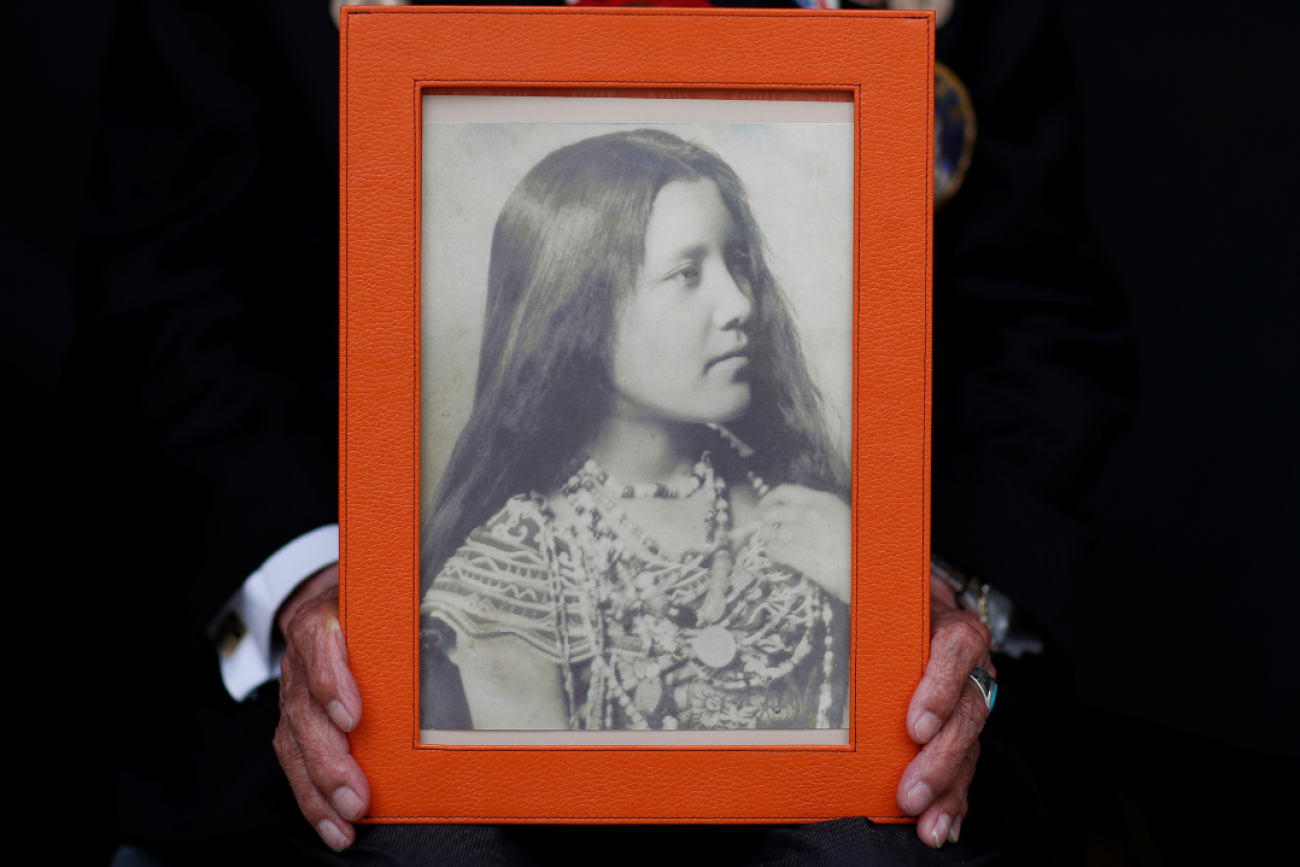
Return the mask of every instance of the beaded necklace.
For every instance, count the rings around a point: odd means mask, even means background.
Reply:
[[[702,459],[681,479],[665,483],[648,483],[628,485],[619,485],[590,458],[582,467],[583,472],[593,477],[605,489],[624,499],[643,498],[684,499],[691,497],[705,486],[707,476],[711,474],[711,467],[706,460]]]
[[[578,520],[563,529],[583,569],[583,617],[594,651],[584,713],[580,721],[572,670],[566,659],[563,675],[573,727],[614,728],[616,705],[630,728],[678,728],[682,721],[702,727],[752,727],[759,722],[744,716],[726,726],[707,726],[711,718],[698,713],[698,683],[718,693],[740,696],[765,690],[792,673],[813,652],[819,625],[824,647],[817,698],[816,727],[828,727],[834,659],[831,629],[832,612],[818,587],[807,579],[774,566],[754,545],[739,564],[731,546],[730,504],[725,479],[714,472],[710,453],[706,450],[692,472],[699,485],[676,499],[707,492],[711,498],[705,517],[706,535],[704,546],[669,558],[613,497],[632,487],[634,495],[674,498],[655,491],[661,486],[616,486],[595,462],[587,458],[560,489]],[[556,609],[562,649],[569,647],[567,612]],[[744,458],[744,445],[719,426],[714,430]],[[768,492],[768,486],[750,470],[749,481],[760,498]]]

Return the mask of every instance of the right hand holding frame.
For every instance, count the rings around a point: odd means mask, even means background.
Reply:
[[[272,743],[302,812],[328,846],[338,852],[355,842],[353,822],[365,813],[370,798],[369,782],[351,754],[347,733],[354,729],[361,716],[360,695],[348,664],[348,652],[338,619],[338,567],[335,563],[304,581],[282,606],[275,619],[288,644],[281,665],[280,690],[281,719]]]

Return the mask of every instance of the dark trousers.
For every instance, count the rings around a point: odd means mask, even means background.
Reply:
[[[858,818],[800,826],[700,825],[574,826],[552,825],[359,825],[357,844],[342,854],[329,851],[291,805],[280,824],[224,839],[168,843],[138,841],[115,860],[114,867],[232,867],[323,865],[435,865],[485,867],[641,867],[759,867],[865,865],[900,867],[932,865],[1056,865],[1070,867],[1083,864],[1083,807],[1078,796],[1078,752],[1083,741],[1074,716],[1073,688],[1063,653],[1052,647],[1041,656],[998,660],[1001,691],[997,708],[981,736],[982,752],[960,843],[935,851],[921,844],[913,825],[875,825]]]
[[[322,846],[305,824],[290,835],[295,847],[315,864],[396,867],[400,865],[438,865],[442,867],[580,867],[586,865],[681,867],[805,867],[866,867],[922,867],[928,865],[981,865],[995,863],[998,849],[967,838],[936,852],[920,843],[913,825],[874,825],[862,819],[845,819],[803,826],[552,826],[384,825],[359,827],[357,843],[341,855]]]
[[[425,864],[429,867],[642,867],[868,867],[943,867],[999,863],[999,848],[963,833],[961,843],[935,851],[921,844],[912,825],[874,825],[864,819],[846,819],[803,826],[701,825],[678,826],[404,825],[359,826],[356,845],[339,854],[324,846],[305,822],[295,816],[280,827],[216,842],[128,845],[119,850],[110,867],[189,867],[274,864],[278,867],[313,867],[318,864],[350,867],[402,867]]]

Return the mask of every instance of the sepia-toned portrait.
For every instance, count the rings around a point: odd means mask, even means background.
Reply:
[[[424,743],[580,743],[604,733],[606,743],[842,743],[847,719],[853,577],[850,500],[852,407],[854,142],[851,104],[780,101],[425,96],[422,153],[420,729]]]

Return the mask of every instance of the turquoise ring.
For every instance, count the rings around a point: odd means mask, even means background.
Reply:
[[[995,678],[979,665],[970,672],[969,677],[979,690],[983,697],[989,712],[993,709],[997,696],[998,686]]]

